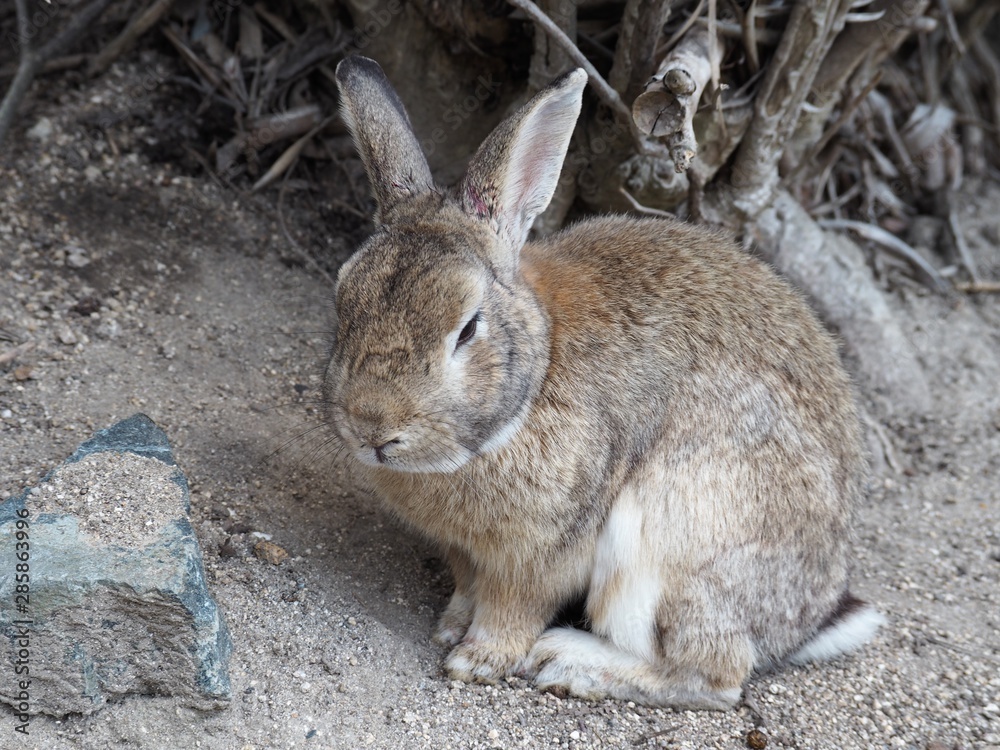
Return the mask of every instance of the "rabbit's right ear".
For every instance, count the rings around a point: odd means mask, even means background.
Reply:
[[[564,75],[542,90],[518,111],[497,126],[471,160],[465,177],[459,187],[459,199],[467,213],[488,221],[507,249],[507,257],[499,260],[507,268],[514,266],[535,217],[547,207],[555,191],[572,134],[581,109],[582,96],[588,77],[581,68]]]
[[[373,60],[359,56],[351,56],[342,60],[336,68],[336,77],[342,98],[342,116],[349,127],[366,169],[377,204],[375,223],[381,223],[381,218],[399,201],[413,194],[428,190],[432,187],[433,181],[426,159],[414,133],[404,106],[379,65]]]

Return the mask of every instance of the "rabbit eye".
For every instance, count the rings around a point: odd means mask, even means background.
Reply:
[[[463,345],[472,339],[476,332],[478,320],[479,322],[480,313],[477,312],[465,325],[460,332],[456,346],[456,350]]]

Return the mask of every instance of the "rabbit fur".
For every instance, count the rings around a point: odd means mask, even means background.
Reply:
[[[734,706],[750,673],[786,662],[829,658],[857,647],[872,635],[882,616],[848,592],[852,513],[866,486],[867,466],[852,390],[832,340],[793,288],[719,232],[670,220],[612,216],[587,220],[542,241],[525,242],[532,222],[550,201],[580,108],[587,77],[581,69],[562,76],[496,128],[472,159],[465,178],[451,191],[437,189],[403,106],[376,62],[352,56],[337,67],[344,111],[370,178],[377,205],[375,232],[341,268],[336,282],[334,335],[324,377],[325,419],[393,512],[442,546],[454,575],[456,590],[442,617],[436,639],[452,647],[445,667],[458,680],[492,682],[514,673],[585,698],[615,697],[655,705],[719,709]],[[561,606],[584,598],[587,630],[550,626]]]

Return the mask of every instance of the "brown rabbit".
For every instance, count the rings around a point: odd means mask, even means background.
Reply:
[[[721,708],[734,705],[750,672],[785,662],[831,657],[859,646],[873,634],[882,617],[848,592],[852,511],[864,492],[867,466],[851,389],[832,341],[794,289],[720,233],[674,221],[611,217],[584,221],[545,241],[525,243],[533,220],[550,201],[579,111],[587,76],[579,69],[559,78],[488,136],[455,191],[437,190],[402,105],[376,62],[355,56],[337,67],[344,108],[377,198],[376,230],[337,275],[335,333],[324,381],[327,421],[395,513],[443,546],[453,571],[457,589],[441,620],[438,639],[454,647],[446,661],[452,677],[489,682],[516,673],[587,698],[610,696],[656,705]],[[549,626],[561,606],[584,597],[589,631]]]

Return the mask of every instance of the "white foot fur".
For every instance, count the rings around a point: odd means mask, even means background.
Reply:
[[[467,638],[454,648],[445,661],[445,666],[450,678],[468,682],[494,684],[501,679],[518,671],[519,662],[523,660],[499,650],[492,644],[478,641],[473,638]]]
[[[709,690],[700,679],[683,679],[666,667],[651,663],[619,649],[608,641],[589,633],[571,628],[559,628],[547,631],[534,646],[522,670],[522,674],[533,679],[540,689],[560,689],[580,698],[595,700],[608,697],[651,705],[723,710],[733,707],[740,698],[741,686],[720,690]]]

